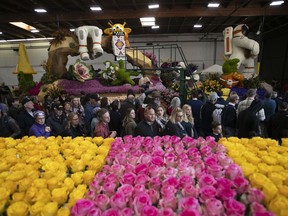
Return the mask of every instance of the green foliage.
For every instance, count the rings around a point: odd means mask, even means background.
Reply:
[[[244,88],[250,89],[251,88],[255,88],[253,89],[260,88],[261,86],[262,81],[259,76],[255,76],[257,77],[253,77],[249,79],[244,79],[243,82]]]
[[[223,74],[223,75],[227,75],[233,72],[237,72],[237,65],[240,60],[238,59],[227,59],[222,66]]]
[[[163,85],[168,88],[171,88],[174,82],[173,82],[175,79],[175,77],[171,71],[162,71],[160,76],[162,81]]]
[[[33,80],[33,75],[31,74],[24,74],[23,71],[20,71],[18,75],[18,83],[19,89],[22,93],[26,92],[25,93],[29,91],[29,90],[35,86],[35,82]]]
[[[42,77],[41,76],[40,82],[44,84],[48,84],[52,83],[60,78],[56,75],[57,74],[51,73],[49,68],[50,68],[46,61],[43,61],[41,65],[42,67],[45,71],[45,72]]]

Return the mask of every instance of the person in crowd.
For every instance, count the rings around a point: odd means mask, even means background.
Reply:
[[[145,89],[141,87],[139,87],[139,93],[140,93],[138,97],[137,98],[139,102],[139,104],[141,107],[144,103],[145,97],[146,99]]]
[[[263,109],[263,105],[262,101],[261,101],[257,99],[253,100],[250,106],[239,113],[238,118],[237,124],[238,132],[238,137],[241,138],[250,138],[261,135],[260,128],[260,121],[258,116],[257,115],[258,112],[262,109]]]
[[[123,136],[128,135],[132,135],[134,134],[134,130],[137,125],[135,121],[135,110],[131,108],[128,108],[126,114],[126,116],[124,117],[122,125],[124,129],[123,134]]]
[[[144,120],[138,123],[134,131],[134,136],[153,137],[161,135],[160,133],[159,126],[156,121],[155,111],[152,107],[148,106],[147,105],[144,111]]]
[[[8,108],[5,104],[1,103],[0,106],[0,137],[6,137],[19,138],[20,134],[21,136],[21,131],[19,126],[15,120],[15,119],[8,115],[7,110],[8,112]]]
[[[111,110],[109,110],[110,117],[109,128],[112,131],[116,131],[118,135],[122,134],[122,119],[121,115],[119,111],[120,107],[121,104],[119,99],[114,99],[110,105],[111,106]]]
[[[166,113],[166,109],[161,105],[159,106],[158,107],[156,111],[156,121],[160,127],[160,129],[163,133],[164,132],[165,126],[168,121],[169,120],[167,115]]]
[[[212,130],[212,134],[211,132],[210,136],[214,137],[216,142],[218,142],[220,138],[222,138],[223,137],[222,132],[222,127],[220,123],[215,121],[212,121],[211,126]]]
[[[29,130],[29,136],[34,136],[39,137],[44,136],[46,138],[50,136],[51,128],[45,124],[45,115],[44,111],[38,110],[40,111],[35,111],[33,115],[34,115],[35,122],[31,127]]]
[[[200,122],[200,112],[202,105],[203,107],[203,103],[202,101],[198,99],[198,92],[195,88],[195,90],[192,90],[191,95],[191,99],[187,101],[187,104],[191,106],[192,114],[193,112],[194,123],[194,127],[197,134],[197,135],[201,135],[200,130],[201,125]]]
[[[170,116],[173,110],[178,107],[181,107],[181,101],[179,97],[173,97],[168,108],[167,109],[167,114]]]
[[[80,98],[78,97],[74,97],[72,100],[71,104],[71,108],[72,112],[77,113],[79,117],[79,123],[82,127],[85,123],[85,113],[84,108],[80,102]]]
[[[172,112],[167,123],[165,127],[165,132],[164,132],[166,135],[175,136],[182,138],[187,135],[188,135],[188,129],[190,133],[191,135],[191,128],[186,128],[187,124],[183,121],[183,117],[184,115],[183,111],[180,107],[176,107]]]
[[[76,113],[72,112],[68,114],[68,116],[65,128],[62,134],[63,137],[70,136],[73,138],[77,137],[78,136],[86,136],[85,128],[79,124],[79,115]]]
[[[226,101],[225,100],[222,96],[223,96],[223,94],[222,90],[216,90],[216,92],[218,96],[218,98],[215,104],[216,107],[218,108],[218,107],[222,109],[229,103]]]
[[[127,92],[127,97],[121,105],[121,106],[119,110],[120,113],[122,118],[121,120],[123,121],[124,116],[125,117],[127,109],[130,108],[134,109],[137,113],[139,106],[140,108],[140,104],[138,100],[136,98],[135,100],[135,95],[132,89],[129,89]],[[136,117],[136,123],[138,120],[137,115]]]
[[[91,137],[94,137],[94,133],[96,126],[99,122],[98,115],[97,117],[97,113],[101,108],[99,107],[95,107],[93,110],[93,117],[91,121],[91,132],[90,130]],[[111,118],[110,119],[111,121]]]
[[[271,98],[272,96],[272,92],[266,92],[265,95],[265,99],[263,101],[263,106],[265,115],[266,119],[265,117],[265,122],[268,122],[270,117],[275,113],[277,105],[276,106],[276,101]]]
[[[239,97],[239,96],[236,91],[230,91],[228,96],[226,100],[228,104],[230,100],[230,98],[231,96],[236,95]],[[240,98],[239,99],[240,101]],[[237,108],[237,107],[236,106],[236,108]]]
[[[65,102],[63,108],[64,108],[63,112],[64,116],[65,114],[67,118],[70,112],[71,114],[72,111],[71,102],[67,101],[69,102]]]
[[[90,134],[93,132],[91,128],[91,122],[93,118],[94,115],[92,114],[96,112],[93,112],[93,111],[95,108],[100,106],[98,102],[100,99],[97,94],[89,94],[89,99],[86,103],[84,107],[84,112],[85,112],[84,116],[85,121],[85,125],[87,133]]]
[[[10,89],[5,83],[4,81],[0,86],[0,102],[1,102],[6,104],[7,103],[7,99],[11,97],[12,97],[12,93]]]
[[[206,103],[208,99],[206,95],[202,89],[198,89],[197,93],[198,92],[197,98],[201,101],[202,101],[204,105]]]
[[[37,96],[31,96],[30,98],[33,102],[35,110],[39,111],[38,110],[44,111],[45,110],[43,105],[41,101],[39,100]]]
[[[152,107],[153,107],[154,110],[158,110],[157,109],[161,104],[161,93],[159,91],[155,90],[153,90],[151,94],[151,99],[150,103],[147,104],[150,105]]]
[[[221,122],[223,129],[224,136],[227,137],[236,136],[237,123],[237,119],[236,106],[237,105],[239,101],[239,96],[236,94],[234,94],[229,97],[229,101],[227,105],[223,108],[221,116]]]
[[[66,101],[70,101],[70,100],[66,91],[65,90],[61,90],[60,92],[59,99],[60,104],[63,106]]]
[[[272,91],[271,99],[275,101],[276,105],[276,106],[275,110],[278,111],[278,106],[282,101],[278,96],[278,92],[276,91]]]
[[[108,98],[109,97],[102,97],[100,101],[100,108],[104,108],[108,110],[110,110],[111,106],[110,108],[110,104]]]
[[[62,104],[58,103],[53,105],[52,106],[52,110],[46,121],[47,127],[48,125],[51,129],[51,136],[61,136],[65,128],[66,123],[67,119],[66,115],[63,112],[63,108]]]
[[[19,112],[17,118],[17,122],[21,130],[22,134],[20,135],[25,136],[29,135],[29,130],[34,123],[35,122],[34,118],[33,113],[35,110],[33,101],[28,97],[24,97],[21,102],[22,103],[22,107]]]
[[[183,123],[187,125],[186,126],[188,131],[188,135],[195,138],[198,137],[197,133],[194,127],[194,120],[192,112],[192,109],[190,105],[186,104],[184,104],[182,108],[183,112]]]
[[[11,97],[12,98],[7,98],[7,102],[9,110],[8,113],[9,117],[10,115],[13,119],[17,120],[17,118],[20,108],[20,103],[19,98],[15,98]]]
[[[256,90],[257,89],[248,89],[246,95],[247,96],[245,100],[240,101],[237,108],[237,114],[239,115],[240,112],[248,108],[251,104],[254,99],[255,101],[256,95],[257,97]],[[263,108],[258,111],[257,115],[260,121],[264,121],[265,119],[265,113]]]
[[[110,122],[110,115],[108,110],[104,108],[101,108],[101,109],[97,111],[97,117],[99,120],[99,121],[96,126],[94,132],[94,136],[97,137],[101,137],[105,138],[109,137],[114,138],[117,136],[117,132],[115,131],[111,131],[110,132],[108,123]]]
[[[211,125],[212,121],[217,121],[218,117],[215,115],[218,113],[216,108],[215,105],[216,102],[218,98],[218,96],[216,92],[211,92],[209,96],[209,98],[207,102],[201,107],[200,116],[201,122],[200,120],[201,126],[201,130],[202,130],[201,134],[202,136],[202,132],[204,137],[208,136],[212,133],[212,129]]]
[[[278,111],[272,115],[267,123],[267,127],[268,137],[274,139],[278,140],[281,144],[281,138],[288,138],[288,103],[286,102],[280,102],[278,106]]]
[[[50,94],[46,94],[44,97],[44,101],[43,105],[45,112],[46,116],[47,116],[49,115],[52,108],[53,100]],[[53,110],[52,111],[53,113]]]

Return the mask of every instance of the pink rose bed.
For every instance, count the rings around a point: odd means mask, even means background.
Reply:
[[[71,215],[78,216],[86,215],[101,216],[128,216],[132,215],[151,216],[219,216],[236,216],[241,215],[272,216],[261,203],[263,196],[262,192],[250,186],[248,182],[244,177],[240,167],[227,157],[225,147],[216,143],[212,137],[195,139],[188,137],[181,139],[174,136],[167,136],[151,138],[125,136],[123,139],[118,138],[113,142],[103,170],[96,175],[90,186],[85,199],[78,200],[71,210]]]

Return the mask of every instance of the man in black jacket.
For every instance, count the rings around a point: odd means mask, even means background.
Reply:
[[[35,121],[33,115],[34,108],[34,104],[32,100],[28,97],[24,97],[22,100],[22,107],[19,112],[17,117],[17,121],[20,128],[22,132],[22,136],[28,136],[30,127],[34,124]]]

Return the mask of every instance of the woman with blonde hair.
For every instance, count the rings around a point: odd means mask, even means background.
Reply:
[[[132,108],[128,108],[126,112],[126,114],[123,120],[123,121],[122,125],[124,129],[123,134],[123,136],[128,135],[133,135],[134,133],[134,129],[135,129],[137,125],[135,121],[135,110]]]
[[[184,116],[183,110],[179,107],[175,107],[177,108],[173,109],[168,122],[167,123],[165,127],[165,133],[166,135],[177,136],[181,138],[182,138],[187,135],[189,135],[187,125],[183,120],[183,116]]]
[[[162,130],[164,130],[165,126],[168,121],[168,117],[166,113],[166,109],[161,105],[156,109],[156,121]]]
[[[188,104],[184,104],[182,108],[183,110],[183,120],[187,125],[188,128],[192,128],[188,131],[191,131],[191,133],[188,133],[189,136],[197,138],[195,137],[197,137],[197,133],[194,127],[194,120],[192,112],[192,109],[190,105]]]
[[[65,129],[62,134],[63,137],[70,136],[73,138],[77,137],[78,136],[86,136],[84,128],[79,124],[79,115],[76,113],[72,112],[68,114],[67,120],[66,124]]]

